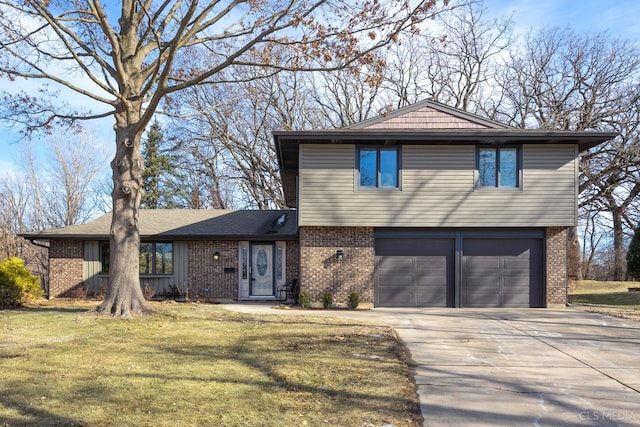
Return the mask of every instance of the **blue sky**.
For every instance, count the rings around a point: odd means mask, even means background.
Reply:
[[[634,40],[640,40],[640,2],[636,0],[527,0],[485,0],[485,4],[488,8],[490,14],[496,16],[513,14],[513,19],[516,24],[516,31],[523,32],[532,27],[535,28],[545,26],[570,26],[578,32],[597,32],[606,31],[613,35],[617,35]]]
[[[578,32],[596,32],[607,31],[613,36],[619,36],[640,42],[640,0],[616,0],[612,1],[592,0],[485,0],[485,5],[488,9],[490,16],[498,17],[513,14],[516,32],[525,32],[531,28],[536,28],[544,26],[570,26]],[[0,127],[0,172],[13,168],[19,158],[20,152],[20,145],[15,143],[16,135],[9,129]],[[113,140],[112,119],[87,125],[100,139],[104,139],[108,143]],[[0,89],[7,86],[7,82],[0,81]],[[29,87],[30,82],[22,82]],[[34,91],[37,86],[34,81]]]

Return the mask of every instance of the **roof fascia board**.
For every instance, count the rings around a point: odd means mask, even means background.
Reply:
[[[197,235],[187,236],[183,235],[177,236],[168,234],[166,235],[140,235],[141,241],[147,240],[160,241],[166,240],[177,241],[198,241],[205,240],[228,241],[239,241],[243,240],[254,241],[281,241],[296,240],[299,234],[276,235],[278,234],[260,235],[213,235],[209,236],[203,235]],[[58,235],[34,234],[21,234],[20,236],[30,240],[55,241],[73,240],[80,241],[104,241],[109,240],[109,235],[97,234],[93,235],[89,234],[73,235],[74,234]]]

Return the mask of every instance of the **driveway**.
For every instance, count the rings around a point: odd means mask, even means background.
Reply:
[[[472,426],[619,426],[640,426],[640,322],[570,309],[560,310],[534,309],[382,309],[355,311],[325,311],[275,310],[269,307],[235,304],[226,306],[229,310],[281,314],[302,314],[342,317],[392,326],[409,348],[415,367],[415,377],[425,426],[457,425]]]

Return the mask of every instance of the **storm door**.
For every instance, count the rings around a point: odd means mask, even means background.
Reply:
[[[274,284],[274,265],[273,261],[274,247],[272,243],[262,244],[264,243],[257,244],[251,244],[251,270],[250,293],[250,297],[273,297],[275,293]]]

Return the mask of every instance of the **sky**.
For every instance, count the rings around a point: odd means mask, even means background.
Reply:
[[[512,16],[516,33],[526,33],[530,28],[551,27],[564,27],[569,26],[579,33],[590,32],[607,32],[614,36],[640,41],[640,0],[615,0],[611,1],[595,0],[485,0],[484,3],[488,10],[489,17]],[[13,170],[19,161],[21,149],[20,144],[16,143],[17,135],[10,129],[0,126],[0,173]],[[106,144],[113,140],[112,119],[87,124],[87,128],[99,139],[103,139]],[[37,86],[30,87],[31,81],[24,81],[20,83],[28,91],[35,90]],[[7,87],[7,81],[0,81],[0,90]]]

